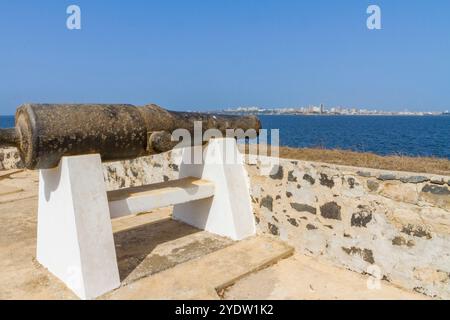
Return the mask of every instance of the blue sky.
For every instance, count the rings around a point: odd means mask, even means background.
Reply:
[[[26,102],[129,103],[136,104],[157,103],[166,108],[177,110],[214,110],[232,106],[253,105],[269,107],[300,106],[310,104],[340,105],[391,110],[450,110],[450,1],[398,0],[381,1],[349,0],[342,1],[328,0],[291,1],[285,0],[204,0],[176,1],[50,0],[44,1],[0,0],[0,114],[13,114],[17,106]],[[80,5],[82,12],[82,30],[72,32],[66,28],[66,7],[71,4]],[[382,30],[371,31],[366,28],[366,9],[369,4],[378,4],[382,10]]]

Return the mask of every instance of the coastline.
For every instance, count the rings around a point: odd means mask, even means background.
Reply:
[[[244,115],[267,116],[325,116],[323,117],[330,116],[340,116],[344,117],[355,116],[380,117],[424,117],[433,117],[450,116],[450,114],[443,113],[439,114],[330,114],[308,113],[247,113],[243,112],[243,113],[222,112],[222,113],[232,115],[240,115],[240,116]]]

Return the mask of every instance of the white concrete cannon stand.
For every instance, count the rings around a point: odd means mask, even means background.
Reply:
[[[248,179],[242,156],[239,152],[234,139],[213,139],[205,151],[205,157],[202,164],[190,164],[187,160],[193,149],[184,149],[180,165],[180,180],[154,185],[109,192],[106,191],[100,155],[64,157],[56,169],[40,170],[37,247],[37,260],[52,273],[61,280],[81,299],[93,299],[120,286],[120,281],[111,223],[112,218],[148,211],[163,206],[175,205],[173,218],[213,233],[239,240],[255,234],[255,223],[250,200]]]
[[[206,231],[231,238],[235,240],[241,240],[255,234],[256,230],[250,195],[250,185],[243,158],[237,147],[235,140],[230,138],[210,140],[209,144],[204,152],[203,163],[197,165],[191,164],[192,152],[202,147],[184,149],[180,165],[180,178],[189,177],[195,177],[214,182],[215,188],[215,194],[213,198],[179,204],[174,207],[173,218]]]

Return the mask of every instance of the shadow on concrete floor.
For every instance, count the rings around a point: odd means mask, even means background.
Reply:
[[[220,249],[232,244],[232,241],[197,229],[188,225],[169,219],[163,219],[157,221],[138,226],[127,230],[116,232],[114,236],[120,276],[122,283],[127,284],[142,278],[170,268],[176,265]]]

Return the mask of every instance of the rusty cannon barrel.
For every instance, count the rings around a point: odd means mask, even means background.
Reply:
[[[104,161],[131,159],[146,155],[161,153],[171,150],[178,143],[171,140],[171,134],[177,129],[185,129],[192,133],[194,132],[194,122],[201,121],[203,133],[209,129],[217,129],[225,135],[227,129],[241,129],[245,131],[252,129],[259,131],[261,124],[257,117],[251,116],[237,116],[168,111],[156,105],[149,105],[141,107],[130,105],[116,105],[98,104],[80,105],[58,104],[28,104],[20,106],[16,113],[16,127],[11,129],[0,129],[0,145],[14,146],[18,148],[22,160],[27,169],[48,169],[56,167],[63,156],[69,156],[99,153]]]

